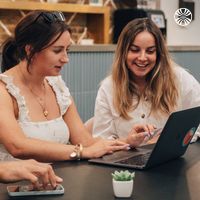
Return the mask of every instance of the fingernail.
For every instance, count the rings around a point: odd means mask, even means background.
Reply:
[[[126,150],[129,150],[131,148],[130,145],[131,144],[126,144],[125,147]]]
[[[57,181],[61,182],[62,180],[63,182],[63,179],[59,177],[57,177]]]

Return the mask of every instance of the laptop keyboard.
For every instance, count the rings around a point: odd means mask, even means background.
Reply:
[[[138,166],[143,165],[145,165],[151,153],[152,152],[149,152],[145,154],[141,154],[133,157],[127,158],[127,159],[115,162],[116,163],[122,164],[133,165],[140,165]]]

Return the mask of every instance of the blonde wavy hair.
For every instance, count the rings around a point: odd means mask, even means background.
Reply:
[[[156,114],[158,110],[159,111],[167,115],[171,113],[175,108],[177,104],[178,95],[178,91],[177,87],[170,57],[166,46],[165,41],[160,30],[150,19],[146,18],[139,18],[141,19],[136,19],[128,23],[122,31],[118,40],[115,55],[114,61],[112,66],[113,94],[114,97],[113,100],[114,105],[119,114],[125,119],[130,119],[128,112],[135,109],[138,105],[143,95],[151,102],[151,110],[149,114],[152,113]],[[157,55],[155,67],[149,73],[146,78],[147,85],[145,89],[144,93],[141,94],[136,83],[134,79],[134,75],[128,68],[126,62],[127,55],[130,48],[137,34],[143,31],[147,31],[153,35],[155,39],[156,47],[156,53]]]

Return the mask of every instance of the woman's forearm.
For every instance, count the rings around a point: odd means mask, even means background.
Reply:
[[[70,145],[62,144],[54,142],[45,141],[37,139],[33,139],[25,138],[25,139],[17,141],[13,144],[6,145],[6,149],[8,150],[10,154],[17,158],[24,159],[33,158],[40,161],[48,161],[46,162],[52,161],[70,160],[70,155],[73,151],[74,149],[74,145]]]

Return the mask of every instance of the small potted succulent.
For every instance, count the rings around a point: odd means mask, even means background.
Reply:
[[[133,184],[135,175],[135,172],[131,173],[127,170],[123,171],[116,171],[113,173],[112,174],[113,179],[112,180],[114,195],[117,197],[122,197],[127,198],[131,196],[133,188]]]

